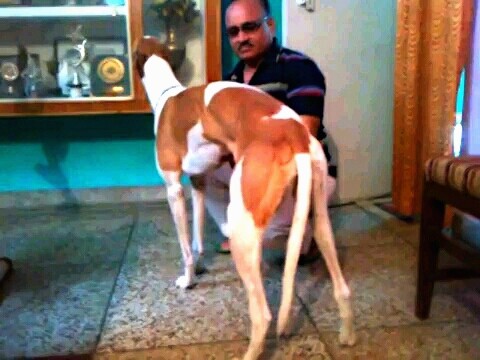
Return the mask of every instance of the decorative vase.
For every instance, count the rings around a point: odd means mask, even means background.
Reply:
[[[185,59],[186,55],[186,46],[184,38],[186,37],[190,27],[188,24],[192,23],[194,19],[198,17],[200,13],[196,8],[196,2],[192,0],[154,0],[151,8],[156,14],[158,18],[165,25],[165,33],[159,34],[159,38],[166,37],[164,44],[168,49],[170,53],[171,65],[174,71],[180,67]],[[184,24],[188,26],[182,26],[181,24]]]
[[[170,20],[166,19],[165,24],[166,35],[167,37],[165,44],[169,50],[170,56],[170,63],[174,71],[178,69],[182,64],[185,58],[186,52],[186,47],[184,43],[179,41],[178,40],[177,34],[175,29],[172,25]]]

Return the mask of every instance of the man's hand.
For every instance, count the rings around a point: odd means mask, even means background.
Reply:
[[[309,129],[310,133],[314,136],[316,136],[321,121],[319,117],[307,115],[301,115],[300,117],[303,124]]]

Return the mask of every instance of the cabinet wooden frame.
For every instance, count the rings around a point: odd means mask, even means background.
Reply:
[[[8,102],[0,103],[0,116],[43,116],[66,115],[93,114],[138,113],[145,113],[152,112],[140,79],[134,71],[132,88],[134,92],[134,98],[125,100],[67,101],[56,101],[52,99],[48,101]],[[206,82],[210,82],[221,79],[222,70],[221,65],[221,2],[217,0],[205,0],[204,17],[204,42],[206,58],[205,63]],[[130,39],[132,47],[134,42],[144,34],[143,9],[143,0],[128,1]]]

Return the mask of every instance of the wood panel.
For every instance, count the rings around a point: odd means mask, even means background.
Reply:
[[[151,111],[141,81],[134,71],[133,80],[134,99],[130,100],[98,101],[83,101],[79,102],[73,101],[22,102],[0,103],[0,116],[23,116],[28,115],[41,116],[87,114],[143,113],[147,113]],[[205,32],[206,78],[207,81],[221,80],[221,3],[217,0],[206,0],[205,7]],[[143,1],[137,0],[129,0],[131,47],[138,37],[143,36]]]
[[[206,37],[205,41],[206,51],[206,81],[208,82],[220,80],[222,79],[222,66],[221,55],[222,51],[221,46],[221,26],[222,22],[221,15],[221,4],[220,0],[206,0],[205,9],[205,31]]]

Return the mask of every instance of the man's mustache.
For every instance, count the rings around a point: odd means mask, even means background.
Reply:
[[[249,48],[253,47],[253,44],[249,43],[251,42],[247,40],[248,41],[245,41],[239,44],[238,49],[240,51],[244,48]]]

